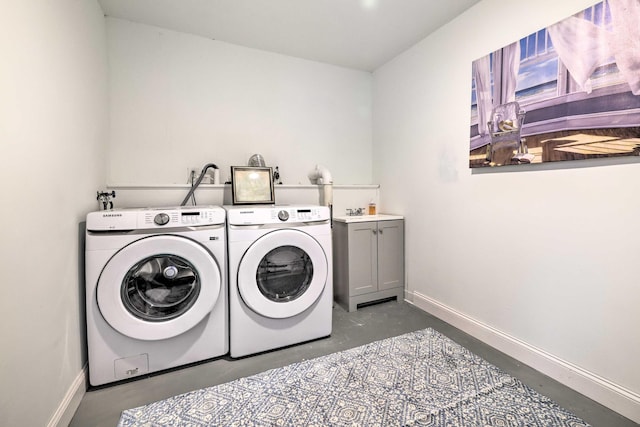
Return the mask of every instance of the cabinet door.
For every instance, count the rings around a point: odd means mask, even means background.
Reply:
[[[362,223],[354,223],[348,225],[349,258],[349,286],[350,296],[360,295],[379,290],[377,284],[378,280],[377,263],[378,256],[377,241],[377,224],[374,222],[364,222]]]
[[[379,221],[378,226],[378,290],[384,290],[404,286],[404,241],[403,220],[394,220],[392,221]]]

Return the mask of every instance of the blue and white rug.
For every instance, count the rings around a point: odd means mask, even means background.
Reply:
[[[585,422],[544,396],[432,329],[426,329],[379,341],[359,347],[268,371],[220,385],[191,392],[123,412],[118,426],[323,426],[532,426],[589,426]]]

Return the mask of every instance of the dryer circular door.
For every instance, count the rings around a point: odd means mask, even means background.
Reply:
[[[221,274],[217,263],[213,256],[200,244],[187,238],[171,235],[157,235],[138,240],[119,250],[107,263],[98,279],[97,288],[97,304],[104,319],[116,330],[126,336],[142,340],[160,340],[175,337],[188,331],[205,318],[212,310],[220,293],[221,285]]]
[[[302,231],[288,229],[273,231],[256,240],[247,250],[241,259],[238,269],[238,290],[245,304],[256,313],[269,318],[288,318],[304,312],[316,302],[324,290],[328,276],[328,265],[325,252],[317,240]]]

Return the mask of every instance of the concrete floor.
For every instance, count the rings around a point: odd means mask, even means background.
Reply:
[[[333,331],[331,337],[236,360],[225,357],[116,385],[90,390],[86,394],[71,422],[70,427],[115,427],[123,410],[143,405],[194,390],[219,384],[274,368],[358,346],[374,341],[429,327],[438,331],[510,374],[518,378],[539,392],[555,400],[559,405],[572,412],[595,427],[609,427],[638,426],[633,422],[506,355],[486,345],[465,333],[409,304],[392,301],[361,308],[350,314],[336,304],[333,315]]]

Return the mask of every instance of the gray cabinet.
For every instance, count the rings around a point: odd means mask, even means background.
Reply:
[[[334,297],[337,302],[350,311],[356,310],[359,304],[395,297],[400,303],[404,297],[404,220],[393,220],[367,221],[344,222],[334,220],[333,238]]]

